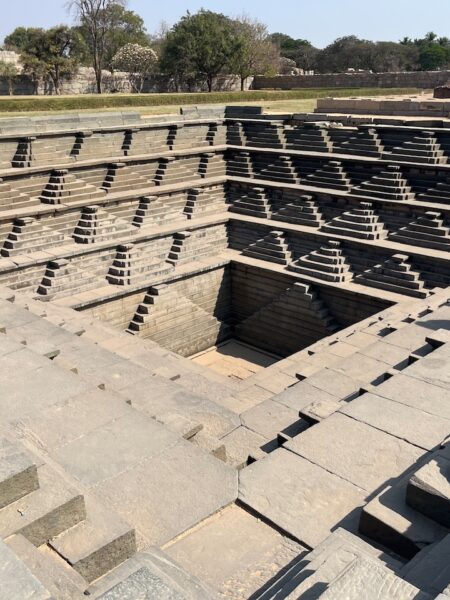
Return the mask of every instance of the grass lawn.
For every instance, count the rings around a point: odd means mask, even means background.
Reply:
[[[180,107],[188,104],[197,105],[203,104],[208,105],[216,104],[237,105],[260,105],[268,112],[311,112],[316,106],[317,98],[332,96],[337,97],[375,96],[380,95],[386,96],[408,94],[417,94],[421,91],[413,88],[382,89],[378,88],[350,88],[348,89],[309,89],[282,91],[271,90],[240,92],[233,92],[181,94],[122,94],[55,96],[0,96],[0,116],[29,116],[51,114],[55,112],[104,111],[130,110],[139,112],[143,115],[174,114],[179,112]]]

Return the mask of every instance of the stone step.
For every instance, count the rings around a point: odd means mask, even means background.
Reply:
[[[334,579],[323,593],[318,596],[321,600],[378,600],[382,598],[388,600],[431,600],[431,596],[399,578],[379,561],[366,557],[362,557],[353,561]]]
[[[39,484],[36,465],[27,453],[17,445],[4,438],[0,438],[0,509],[12,503],[33,492],[39,488]]]
[[[155,547],[150,547],[139,553],[93,584],[88,588],[89,596],[96,600],[154,600],[213,600],[217,598],[216,594],[198,579],[186,571],[161,550]]]
[[[42,584],[20,559],[4,542],[0,540],[1,588],[1,595],[6,600],[55,600],[49,590],[45,588]]]
[[[401,570],[400,574],[406,581],[427,592],[434,595],[444,592],[446,587],[450,581],[450,533],[442,540],[426,548],[417,554],[415,558],[411,561]]]
[[[88,495],[85,499],[86,505],[86,519],[49,541],[50,546],[61,556],[88,582],[92,582],[132,556],[136,551],[136,542],[134,529],[119,517],[109,512],[94,498]]]
[[[437,454],[433,459],[416,471],[409,481],[407,486],[406,495],[406,501],[411,507],[444,526],[450,528],[450,460],[441,455]]]
[[[40,488],[19,499],[0,510],[0,535],[4,538],[19,532],[34,545],[39,546],[46,543],[52,538],[82,521],[86,515],[83,496],[47,465],[43,465],[37,468]]]
[[[9,537],[6,541],[7,545],[49,592],[55,600],[81,600],[85,598],[84,592],[87,587],[86,581],[47,545],[42,546],[38,549],[20,534]]]

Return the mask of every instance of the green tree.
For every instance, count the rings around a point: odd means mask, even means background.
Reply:
[[[112,67],[112,59],[119,49],[129,43],[135,43],[147,46],[149,39],[142,18],[132,11],[126,9],[126,0],[69,0],[69,7],[77,16],[79,30],[86,44],[88,59],[95,71],[96,85],[98,93],[102,93],[102,70]]]
[[[5,78],[7,82],[9,95],[13,95],[14,87],[14,82],[18,74],[17,67],[12,63],[4,61],[0,61],[0,76]]]
[[[253,75],[263,75],[277,72],[279,64],[279,52],[277,47],[271,40],[268,34],[266,26],[262,23],[244,16],[233,21],[233,28],[238,42],[237,49],[232,59],[230,66],[231,71],[240,76],[241,82],[241,90],[243,91],[245,87],[245,82],[247,78]]]
[[[169,32],[163,48],[163,55],[161,61],[161,68],[165,73],[174,76],[176,80],[188,81],[201,80],[207,81],[208,92],[212,92],[213,79],[226,70],[230,71],[233,58],[241,46],[238,37],[234,34],[232,21],[224,15],[201,9],[198,13],[192,15],[188,12]]]
[[[158,58],[154,50],[147,46],[141,46],[138,44],[127,44],[118,51],[112,60],[114,67],[119,70],[128,72],[133,90],[139,93],[142,91],[146,77],[153,71]]]
[[[420,52],[420,65],[423,70],[436,70],[448,65],[450,61],[450,53],[449,49],[436,43],[432,43],[423,47]]]
[[[276,44],[279,49],[281,56],[295,61],[297,67],[306,70],[311,70],[316,68],[317,57],[320,51],[311,44],[308,40],[302,39],[295,39],[287,35],[280,33],[275,33],[270,36],[271,41]]]

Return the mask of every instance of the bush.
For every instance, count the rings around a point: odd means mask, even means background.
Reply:
[[[349,88],[345,89],[308,89],[281,91],[266,90],[241,92],[191,93],[141,94],[88,95],[49,97],[44,96],[0,98],[0,112],[53,111],[80,110],[155,106],[176,105],[226,104],[236,102],[250,102],[304,99],[311,99],[327,97],[368,96],[417,93],[417,89],[410,88],[406,89],[358,88]]]

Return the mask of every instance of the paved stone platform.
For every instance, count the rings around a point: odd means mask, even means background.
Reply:
[[[450,130],[444,120],[418,122],[352,117],[326,119],[324,115],[264,115],[260,109],[187,110],[179,119],[146,120],[120,115],[0,122],[0,549],[0,589],[11,599],[129,598],[266,600],[328,598],[430,599],[450,596],[448,567],[450,430],[450,184]]]

